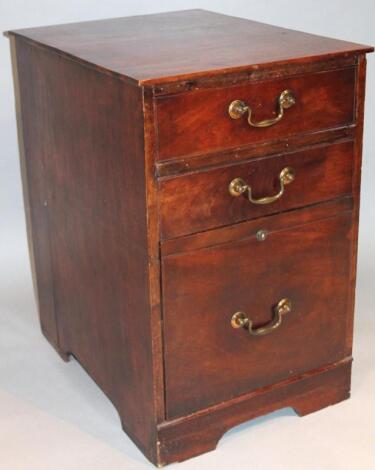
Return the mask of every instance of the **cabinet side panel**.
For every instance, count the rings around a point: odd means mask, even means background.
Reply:
[[[358,62],[356,80],[356,98],[355,103],[356,123],[354,153],[354,162],[353,169],[352,188],[354,203],[354,208],[352,222],[352,256],[351,263],[350,294],[349,311],[347,329],[347,347],[352,349],[353,339],[354,312],[355,306],[355,295],[357,268],[358,240],[360,206],[361,175],[362,161],[363,134],[364,120],[365,93],[366,83],[366,55],[359,55]]]
[[[152,360],[150,319],[145,182],[144,164],[143,99],[141,89],[63,58],[53,53],[20,41],[17,52],[24,117],[24,134],[26,138],[26,160],[33,160],[37,154],[41,159],[33,162],[45,185],[44,202],[48,215],[48,225],[33,226],[38,235],[50,237],[55,306],[61,352],[73,354],[110,398],[118,410],[125,429],[139,446],[152,458],[148,449],[155,446]]]
[[[37,300],[41,327],[43,332],[53,346],[62,354],[59,345],[55,314],[53,291],[53,283],[48,225],[47,199],[44,160],[45,145],[40,145],[43,141],[44,123],[44,118],[40,110],[42,105],[38,94],[32,92],[34,79],[32,71],[28,69],[29,65],[20,59],[22,47],[14,37],[10,38],[17,122],[20,162],[28,242],[35,295]]]

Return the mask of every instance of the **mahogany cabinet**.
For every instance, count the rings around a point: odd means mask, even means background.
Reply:
[[[373,48],[198,10],[178,12],[13,31],[7,33],[11,41],[22,172],[29,242],[42,331],[64,359],[74,356],[114,403],[125,431],[153,463],[160,466],[211,450],[228,429],[242,422],[283,407],[292,407],[301,416],[349,398],[365,81],[365,54]]]

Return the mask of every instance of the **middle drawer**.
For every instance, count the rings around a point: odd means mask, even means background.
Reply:
[[[352,189],[353,140],[338,143],[323,145],[292,153],[266,157],[245,163],[227,166],[185,175],[160,179],[159,201],[161,224],[161,234],[163,239],[171,238],[207,230],[209,229],[313,204],[350,194]]]

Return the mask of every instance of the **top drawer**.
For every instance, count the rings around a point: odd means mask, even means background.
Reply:
[[[345,126],[353,123],[354,111],[355,67],[309,74],[224,88],[206,89],[173,96],[157,98],[158,140],[158,160],[171,160],[179,157],[244,146],[254,143],[279,140],[289,136]],[[228,113],[229,105],[236,100],[242,100],[251,110],[251,120],[256,123],[276,118],[280,110],[279,97],[284,90],[290,90],[295,99],[295,104],[284,110],[284,114],[278,122],[268,127],[251,127],[247,121],[248,112],[238,119],[232,119]]]

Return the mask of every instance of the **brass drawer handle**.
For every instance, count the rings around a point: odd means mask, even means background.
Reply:
[[[232,119],[238,119],[248,112],[248,116],[247,120],[249,125],[253,127],[268,127],[275,124],[281,120],[284,114],[284,109],[287,109],[293,106],[296,102],[296,98],[290,90],[284,90],[280,95],[278,99],[278,115],[274,118],[264,120],[259,122],[255,122],[251,120],[252,111],[249,105],[244,102],[240,100],[236,100],[232,102],[229,106],[228,110],[229,114]]]
[[[274,316],[270,323],[262,327],[257,328],[253,328],[253,323],[247,316],[244,312],[240,311],[235,313],[232,317],[231,322],[231,326],[236,329],[241,328],[247,329],[250,335],[259,336],[265,335],[271,333],[281,325],[283,315],[290,313],[292,309],[292,305],[291,301],[287,298],[282,298],[274,308]]]
[[[295,178],[295,174],[293,169],[289,167],[285,167],[279,174],[280,186],[280,190],[276,195],[264,197],[255,200],[252,196],[252,188],[241,178],[236,178],[232,180],[229,186],[229,192],[232,196],[237,197],[247,192],[247,197],[250,202],[254,204],[269,204],[274,202],[281,198],[285,190],[285,186],[293,182]]]

